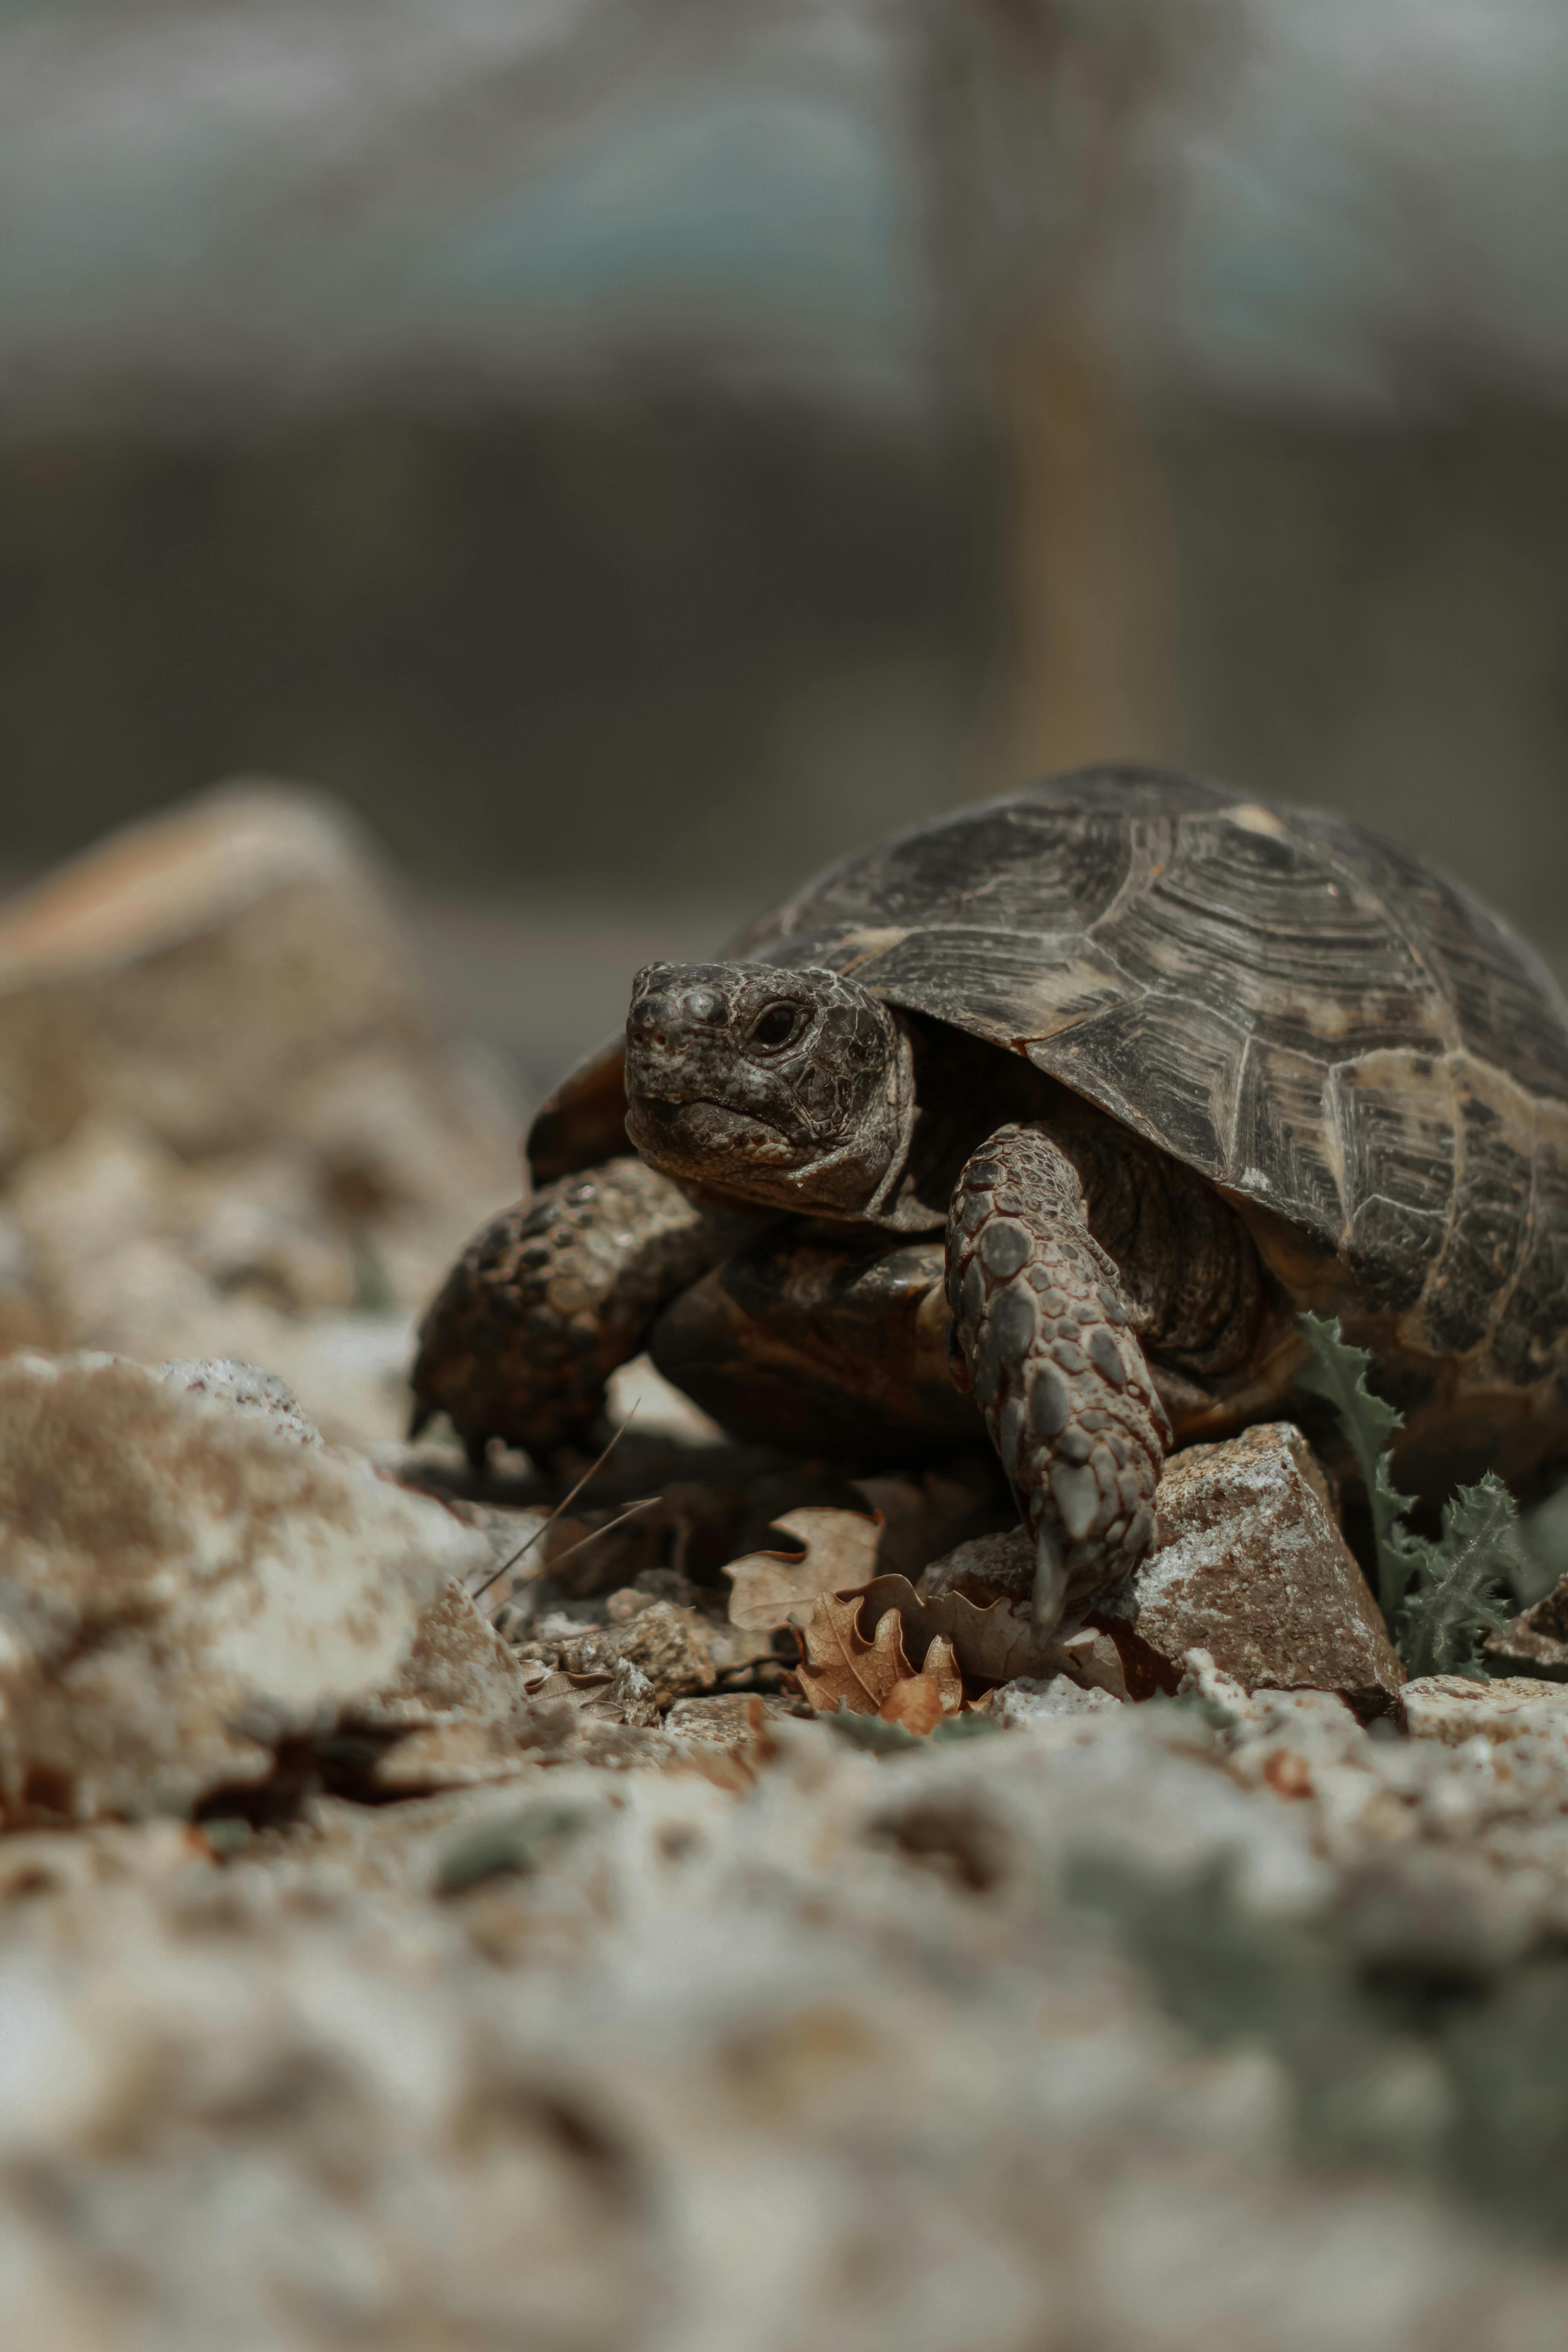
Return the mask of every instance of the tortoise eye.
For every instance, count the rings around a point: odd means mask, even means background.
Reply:
[[[786,1003],[776,1003],[764,1009],[751,1028],[749,1042],[767,1049],[777,1049],[791,1042],[799,1029],[801,1017],[797,1009]]]

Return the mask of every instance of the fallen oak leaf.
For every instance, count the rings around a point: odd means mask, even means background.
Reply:
[[[1004,1682],[1030,1671],[1039,1657],[1031,1622],[1003,1599],[982,1607],[953,1591],[924,1601],[903,1576],[884,1576],[849,1591],[822,1592],[793,1621],[804,1653],[796,1676],[810,1705],[820,1713],[844,1703],[858,1713],[880,1713],[897,1681],[931,1674],[951,1700],[942,1712],[956,1712],[962,1704],[963,1674],[981,1681]],[[921,1663],[910,1664],[905,1636]]]
[[[921,1672],[897,1683],[879,1712],[879,1721],[897,1726],[917,1738],[926,1738],[942,1718],[943,1711],[937,1683]]]
[[[875,1714],[921,1737],[930,1732],[942,1718],[958,1713],[963,1706],[963,1683],[952,1643],[940,1633],[928,1641],[921,1668],[912,1667],[903,1646],[903,1622],[896,1607],[882,1611],[868,1639],[860,1628],[861,1607],[876,1584],[859,1593],[821,1594],[796,1625],[804,1656],[795,1675],[809,1704],[819,1713],[845,1707],[857,1714]]]
[[[982,1606],[956,1590],[923,1599],[903,1575],[877,1576],[860,1590],[864,1619],[880,1619],[889,1610],[897,1612],[910,1650],[922,1655],[922,1671],[930,1671],[930,1644],[940,1638],[949,1645],[959,1673],[981,1681],[1004,1682],[1036,1672],[1042,1654],[1030,1616],[1004,1596]]]
[[[931,1642],[921,1672],[896,1684],[879,1713],[883,1723],[896,1724],[918,1738],[928,1736],[944,1717],[957,1715],[963,1706],[963,1683],[951,1643],[940,1634]]]
[[[524,1680],[524,1696],[531,1706],[567,1700],[580,1716],[620,1722],[624,1716],[614,1696],[615,1675],[603,1673],[582,1674],[545,1668],[538,1662],[529,1662],[538,1665],[537,1678]]]
[[[828,1507],[803,1507],[784,1515],[773,1524],[803,1547],[801,1555],[763,1550],[728,1563],[722,1572],[732,1580],[728,1619],[733,1626],[751,1631],[768,1631],[793,1622],[797,1612],[807,1608],[823,1593],[862,1590],[874,1574],[882,1518]]]
[[[862,1592],[820,1592],[796,1624],[803,1655],[795,1675],[809,1704],[819,1713],[833,1712],[842,1705],[858,1714],[879,1715],[898,1684],[913,1679],[914,1672],[903,1648],[901,1619],[894,1609],[882,1614],[870,1640],[858,1628]]]
[[[922,1675],[935,1684],[943,1716],[957,1715],[965,1705],[962,1674],[952,1643],[945,1636],[938,1635],[930,1645],[921,1670]]]

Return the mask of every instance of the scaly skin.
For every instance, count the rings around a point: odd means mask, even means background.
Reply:
[[[1057,1622],[1066,1605],[1120,1581],[1137,1567],[1154,1539],[1153,1497],[1172,1432],[1131,1325],[1135,1318],[1115,1266],[1089,1234],[1079,1176],[1062,1151],[1037,1129],[1001,1128],[966,1163],[952,1195],[947,1232],[947,1291],[960,1385],[973,1387],[1037,1553],[1034,1615],[1042,1633]]]
[[[546,1462],[560,1447],[585,1439],[602,1408],[605,1382],[616,1369],[638,1352],[661,1306],[707,1271],[755,1220],[700,1207],[667,1176],[629,1156],[560,1180],[490,1221],[465,1248],[424,1319],[413,1380],[415,1434],[437,1410],[447,1410],[476,1465],[482,1465],[492,1436]]]

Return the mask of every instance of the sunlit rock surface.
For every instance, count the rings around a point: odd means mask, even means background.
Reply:
[[[427,1610],[484,1546],[437,1504],[386,1483],[363,1459],[278,1431],[276,1412],[226,1401],[114,1359],[18,1356],[0,1364],[0,1806],[5,1824],[188,1811],[206,1796],[268,1779],[281,1744],[311,1737],[395,1681],[408,1664]]]
[[[517,1106],[441,1034],[418,959],[388,884],[354,826],[327,802],[278,786],[227,788],[113,836],[0,909],[0,1346],[96,1346],[146,1358],[244,1356],[286,1376],[329,1435],[361,1440],[395,1435],[404,1414],[403,1377],[414,1318],[472,1225],[518,1191]]]

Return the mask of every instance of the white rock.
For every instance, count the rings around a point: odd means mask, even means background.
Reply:
[[[345,1229],[328,1213],[303,1176],[300,1150],[188,1165],[142,1130],[115,1118],[93,1118],[64,1144],[30,1159],[12,1186],[15,1214],[30,1239],[42,1287],[72,1342],[138,1359],[239,1360],[263,1363],[287,1380],[309,1418],[332,1441],[356,1443],[390,1439],[407,1419],[406,1371],[413,1347],[412,1315],[350,1312],[354,1267]]]
[[[110,836],[0,911],[0,1096],[8,1127],[0,1159],[13,1159],[63,1139],[89,1110],[128,1117],[187,1156],[232,1150],[295,1131],[342,1152],[411,1122],[405,1078],[413,1063],[423,1072],[414,1126],[453,1146],[473,1121],[427,1058],[432,1029],[417,954],[358,827],[321,797],[275,785],[231,787]],[[338,1108],[323,1108],[326,1072],[368,1065],[395,1077],[328,1090]]]
[[[155,1367],[155,1375],[165,1387],[204,1396],[238,1410],[260,1413],[272,1435],[292,1443],[321,1445],[321,1433],[304,1415],[291,1389],[279,1376],[237,1360],[176,1360]]]
[[[241,1358],[279,1369],[330,1440],[387,1440],[403,1425],[410,1327],[470,1231],[517,1192],[516,1113],[473,1080],[463,1054],[441,1037],[416,951],[358,829],[322,800],[273,787],[222,791],[110,839],[0,910],[0,1181],[8,1180],[3,1255],[18,1294],[0,1316],[0,1346],[89,1347],[147,1359]],[[311,1327],[328,1322],[391,1324],[397,1361],[338,1372],[323,1360]]]
[[[265,1778],[279,1738],[309,1732],[394,1682],[413,1650],[423,1615],[450,1579],[471,1568],[483,1542],[436,1504],[392,1486],[359,1458],[273,1433],[263,1412],[165,1384],[147,1370],[118,1360],[18,1357],[0,1365],[0,1799],[6,1821],[187,1809],[213,1789]]]
[[[1030,1600],[1036,1569],[1035,1547],[1024,1528],[1020,1526],[968,1538],[944,1556],[931,1562],[920,1575],[917,1590],[923,1598],[937,1598],[954,1590],[983,1606],[998,1598],[1026,1605]]]
[[[779,1722],[740,1772],[686,1736],[646,1770],[557,1762],[527,1783],[377,1808],[319,1801],[307,1834],[206,1860],[163,1825],[21,1837],[31,1890],[0,1908],[0,2011],[20,2028],[0,2072],[0,2331],[37,2352],[277,2352],[298,2342],[421,2352],[433,2344],[776,2352],[821,2342],[839,2352],[1014,2352],[1056,2341],[1112,2352],[1515,2352],[1559,2341],[1566,2270],[1548,2251],[1488,2228],[1432,2182],[1380,2173],[1359,2137],[1351,2164],[1301,2163],[1280,2072],[1246,2001],[1228,2048],[1172,2026],[1150,1973],[1064,1890],[1069,1865],[1108,1854],[1146,1874],[1152,1917],[1232,1857],[1247,1862],[1237,1896],[1288,1913],[1333,1882],[1320,1794],[1237,1785],[1235,1759],[1188,1709],[1123,1709],[879,1759],[809,1724]],[[1436,1744],[1370,1740],[1343,1708],[1264,1695],[1258,1716],[1338,1725],[1373,1790],[1389,1763],[1447,1780],[1468,1768]],[[1409,2047],[1394,2054],[1401,2126],[1440,2106]],[[1358,1888],[1394,1866],[1381,1818],[1342,1858]],[[1257,1994],[1255,1921],[1235,1951],[1240,1989]],[[1378,2116],[1377,2081],[1350,2083],[1358,2132]],[[54,1856],[99,1853],[90,1878]],[[1256,1740],[1262,1774],[1280,1742]]]
[[[1159,1528],[1156,1548],[1127,1583],[1094,1600],[1090,1621],[1116,1628],[1132,1696],[1177,1686],[1187,1652],[1199,1647],[1242,1685],[1338,1691],[1373,1709],[1383,1706],[1403,1681],[1403,1671],[1365,1579],[1333,1518],[1321,1470],[1299,1429],[1282,1423],[1257,1425],[1223,1443],[1190,1446],[1170,1456],[1156,1497]]]
[[[692,1696],[677,1699],[664,1718],[664,1727],[672,1738],[684,1741],[723,1748],[750,1746],[753,1738],[753,1710],[759,1723],[792,1717],[794,1710],[790,1701],[771,1696],[758,1697],[740,1693],[713,1696]]]
[[[1458,1745],[1479,1736],[1493,1743],[1512,1741],[1530,1735],[1542,1735],[1559,1740],[1568,1739],[1568,1685],[1518,1676],[1497,1680],[1475,1680],[1456,1675],[1434,1675],[1407,1683],[1400,1697],[1405,1726],[1413,1736]]]
[[[529,1682],[523,1663],[481,1615],[459,1581],[450,1580],[421,1616],[412,1648],[394,1685],[354,1706],[355,1725],[399,1735],[365,1772],[366,1788],[379,1796],[402,1795],[505,1780],[527,1769]]]
[[[1026,1725],[1043,1720],[1116,1710],[1121,1702],[1104,1687],[1083,1687],[1063,1673],[1046,1679],[1021,1677],[999,1687],[993,1696],[989,1710],[995,1719],[1006,1725]]]

